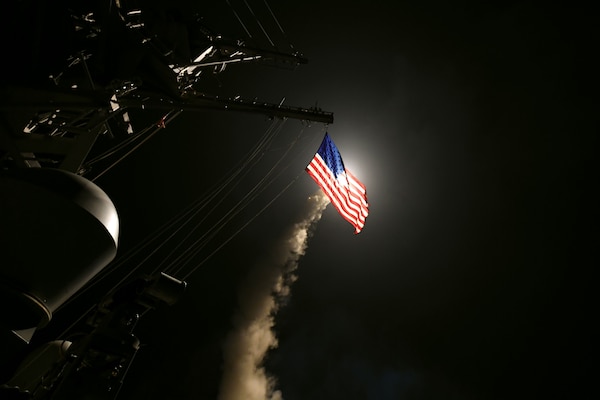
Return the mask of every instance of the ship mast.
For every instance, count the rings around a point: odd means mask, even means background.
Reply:
[[[294,119],[328,124],[333,122],[333,114],[314,107],[298,107],[215,94],[206,89],[206,78],[221,73],[230,66],[252,63],[271,64],[293,68],[308,61],[299,53],[267,49],[222,37],[197,24],[186,31],[180,26],[164,26],[180,22],[161,18],[159,14],[128,6],[135,1],[96,2],[96,9],[77,1],[68,8],[74,38],[48,42],[36,37],[33,42],[42,56],[23,59],[30,51],[15,55],[12,73],[5,73],[0,92],[0,252],[4,255],[0,268],[0,300],[11,305],[0,329],[0,398],[77,399],[91,391],[96,399],[114,399],[140,344],[132,332],[139,316],[159,306],[172,304],[179,298],[186,284],[164,273],[141,278],[112,292],[97,308],[73,342],[66,340],[52,341],[23,358],[30,350],[32,337],[52,319],[54,313],[103,270],[116,255],[119,239],[119,217],[111,198],[92,182],[108,169],[96,171],[96,162],[108,160],[111,167],[183,112],[222,111],[260,114],[269,118]],[[43,23],[63,25],[64,19],[43,18],[21,28],[26,32],[43,31]],[[139,117],[147,126],[136,131],[133,117]],[[64,10],[51,4],[47,10]],[[30,12],[27,5],[21,5],[26,14]],[[182,35],[169,36],[173,32],[186,32]],[[107,149],[97,150],[100,141]]]
[[[178,30],[166,25],[174,22],[157,18],[139,8],[125,8],[124,2],[116,2],[111,12],[72,14],[72,21],[84,47],[71,54],[64,62],[65,67],[57,73],[47,73],[47,83],[42,85],[11,84],[4,87],[0,102],[0,110],[6,122],[0,132],[0,166],[4,169],[16,167],[44,167],[57,168],[81,175],[86,173],[85,164],[99,138],[123,142],[139,134],[147,134],[183,112],[222,111],[259,114],[271,118],[292,119],[329,124],[333,123],[333,114],[314,107],[300,107],[243,98],[237,95],[232,97],[206,93],[205,86],[208,77],[221,73],[231,65],[256,63],[294,68],[309,61],[299,52],[288,53],[246,44],[243,40],[231,40],[210,31],[197,21],[191,29],[195,35],[193,39],[186,37],[164,38],[155,32]],[[156,126],[135,132],[129,116],[134,109],[136,113],[156,114]],[[131,47],[114,49],[112,43],[126,42]],[[189,48],[182,52],[180,42],[189,43]]]

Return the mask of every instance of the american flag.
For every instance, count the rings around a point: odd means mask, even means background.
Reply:
[[[358,180],[355,176],[345,169],[341,156],[337,148],[326,132],[326,134],[317,152],[312,160],[306,168],[307,173],[312,177],[325,193],[336,208],[342,217],[352,224],[355,228],[355,234],[357,234],[363,229],[368,213],[368,205],[365,185]]]

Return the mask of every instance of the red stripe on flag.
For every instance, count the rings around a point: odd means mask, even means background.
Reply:
[[[308,173],[323,190],[334,205],[342,217],[355,227],[355,233],[359,233],[364,226],[368,212],[368,204],[366,194],[366,187],[352,174],[348,171],[336,177],[326,164],[318,153],[317,153],[306,169]]]

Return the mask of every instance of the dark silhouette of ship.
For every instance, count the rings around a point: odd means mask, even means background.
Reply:
[[[220,97],[206,91],[205,79],[237,64],[266,64],[293,68],[308,61],[301,54],[292,51],[284,52],[221,36],[205,26],[200,18],[153,2],[118,1],[68,2],[16,1],[16,12],[6,15],[4,41],[5,72],[2,80],[0,145],[0,298],[5,306],[0,329],[0,399],[115,399],[140,344],[133,331],[139,318],[149,310],[173,304],[181,297],[187,283],[163,272],[136,277],[110,291],[88,314],[84,329],[78,337],[68,339],[59,337],[38,344],[36,337],[51,321],[54,313],[99,274],[116,257],[119,240],[119,219],[112,200],[94,181],[143,142],[145,138],[164,128],[183,111],[214,111],[260,113],[270,118],[290,118],[332,124],[334,115],[316,108],[303,108],[233,97]],[[131,122],[133,112],[149,121],[143,129],[135,130]]]

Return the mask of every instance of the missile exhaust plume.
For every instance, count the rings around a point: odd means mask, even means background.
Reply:
[[[225,340],[223,348],[224,367],[218,400],[283,400],[281,391],[275,389],[276,379],[267,374],[262,364],[265,356],[269,350],[277,347],[277,339],[273,330],[275,316],[282,302],[289,294],[291,285],[296,279],[295,273],[300,257],[304,255],[307,246],[307,242],[329,201],[322,191],[308,197],[308,209],[303,220],[293,225],[267,259],[252,269],[239,291],[239,307],[233,318],[233,329]]]

